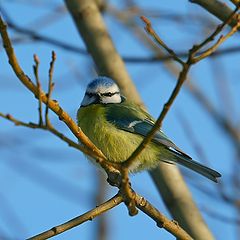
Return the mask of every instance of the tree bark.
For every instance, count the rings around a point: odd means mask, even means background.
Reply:
[[[111,77],[117,82],[125,96],[138,104],[143,105],[139,95],[126,70],[126,68],[122,60],[116,50],[107,30],[100,12],[94,0],[64,0],[84,41],[89,52],[92,56],[95,63],[98,69],[99,74]],[[197,207],[194,202],[190,193],[177,167],[176,166],[163,163],[160,163],[158,168],[154,170],[150,173],[153,180],[165,203],[175,220],[195,239],[202,240],[209,240],[214,239],[210,231],[204,221]]]

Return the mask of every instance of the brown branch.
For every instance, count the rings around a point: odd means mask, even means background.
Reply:
[[[48,101],[48,107],[54,112],[58,115],[59,119],[65,123],[71,131],[81,142],[85,147],[81,150],[83,153],[95,158],[98,163],[107,171],[111,172],[118,168],[118,164],[110,164],[106,161],[106,157],[103,154],[89,139],[81,130],[77,125],[73,119],[62,109],[58,102],[47,98],[47,94],[41,91],[39,95],[39,89],[23,71],[18,63],[16,56],[6,29],[7,27],[0,16],[0,28],[1,34],[3,41],[3,45],[8,56],[9,62],[13,70],[18,78],[25,86],[27,88],[34,94],[36,98],[39,98],[46,105]]]
[[[137,194],[135,197],[136,206],[142,211],[146,214],[156,222],[158,227],[163,228],[169,232],[177,238],[177,239],[182,240],[189,240],[193,239],[188,233],[179,226],[177,222],[173,220],[171,221],[161,213],[145,199],[139,195]]]
[[[50,98],[51,100],[51,95],[54,87],[54,83],[52,81],[54,65],[56,58],[56,54],[53,50],[52,52],[52,59],[50,63],[49,74],[48,89],[47,98],[45,114],[46,126],[50,125],[49,116],[48,118],[49,103]]]
[[[50,238],[64,232],[85,222],[93,220],[94,218],[120,204],[123,200],[121,195],[118,194],[113,197],[107,201],[101,204],[97,207],[83,214],[64,223],[60,225],[54,227],[50,229],[35,236],[28,238],[28,240],[42,240]]]
[[[34,129],[39,129],[46,130],[50,132],[65,142],[71,147],[75,148],[83,152],[85,151],[85,150],[82,145],[81,145],[67,137],[56,129],[51,125],[50,126],[35,124],[37,123],[28,122],[30,123],[23,122],[13,117],[12,115],[8,114],[4,114],[0,112],[0,117],[1,117],[8,120],[12,122],[17,126],[22,126]]]
[[[34,84],[27,75],[25,75],[17,61],[16,57],[6,30],[6,26],[0,17],[0,28],[4,46],[9,58],[9,62],[11,65],[15,73],[18,77],[21,82],[38,98],[39,98],[39,102],[45,103],[47,107],[46,109],[50,108],[53,111],[58,115],[60,120],[63,120],[76,137],[89,148],[81,148],[82,152],[95,158],[100,165],[105,169],[107,173],[117,171],[115,170],[120,168],[119,164],[115,163],[109,163],[99,149],[98,150],[94,144],[89,140],[75,123],[65,111],[60,107],[58,103],[50,99],[50,95],[53,87],[52,82],[52,76],[53,66],[55,59],[55,54],[53,53],[52,57],[52,61],[50,65],[49,76],[49,87],[48,94],[46,94],[38,87],[34,85]],[[45,114],[46,120],[46,125],[42,126],[32,123],[29,124],[21,122],[15,119],[11,116],[7,115],[7,119],[12,121],[16,124],[28,127],[35,128],[40,128],[48,130],[73,146],[76,147],[76,144],[52,127],[48,119],[48,113],[47,109]],[[133,214],[133,210],[128,210]],[[128,192],[124,195],[129,196]],[[125,198],[130,200],[130,197]],[[130,209],[131,203],[128,208]]]
[[[39,64],[40,62],[38,57],[35,53],[34,55],[34,59],[35,65],[33,65],[34,76],[35,76],[38,92],[39,108],[38,106],[39,116],[39,125],[43,125],[42,108],[42,102],[40,98],[41,88],[41,84],[39,78],[38,70],[39,68]]]
[[[103,213],[109,210],[123,202],[123,197],[119,193],[109,200],[95,208],[75,218],[44,232],[27,239],[30,240],[42,240],[50,238],[64,232],[85,222],[93,219]],[[180,240],[189,240],[193,239],[174,221],[171,221],[158,211],[154,206],[141,196],[136,193],[134,200],[137,207],[143,212],[151,218],[157,223],[158,227],[163,228],[170,233]]]
[[[125,205],[127,206],[129,215],[132,216],[134,216],[138,214],[138,209],[137,211],[135,199],[136,194],[131,187],[131,184],[129,180],[129,174],[128,176],[129,171],[128,168],[123,166],[120,170],[121,175],[121,179],[120,192],[123,197]]]
[[[141,20],[145,23],[145,29],[149,35],[153,37],[153,38],[156,42],[156,43],[164,48],[170,55],[174,60],[178,62],[182,65],[185,63],[177,56],[177,55],[173,50],[169,48],[159,36],[154,30],[151,25],[151,22],[144,16],[140,16]]]
[[[107,173],[117,171],[115,170],[121,168],[119,164],[115,163],[109,163],[105,157],[101,152],[85,135],[76,124],[70,117],[55,101],[51,100],[49,94],[51,94],[52,88],[53,86],[51,81],[54,61],[55,61],[55,54],[53,53],[52,57],[52,61],[50,65],[49,76],[49,91],[46,95],[40,88],[35,86],[31,80],[23,72],[17,61],[16,57],[6,30],[6,26],[0,18],[0,27],[1,33],[3,40],[4,46],[9,58],[9,62],[19,79],[30,91],[34,93],[37,98],[41,101],[45,103],[48,109],[48,107],[58,115],[60,120],[63,120],[76,137],[83,143],[88,147],[86,148],[81,148],[82,152],[95,158],[101,167],[105,169]],[[46,120],[46,125],[41,128],[50,131],[57,136],[69,143],[73,146],[76,146],[73,142],[68,139],[62,134],[52,127],[48,119],[48,112],[47,109],[45,114]],[[36,124],[28,124],[18,121],[17,124],[34,128],[40,127]],[[133,215],[137,213],[128,203],[129,209],[129,213]],[[127,196],[126,199],[130,199],[129,190],[125,195]],[[8,115],[8,119],[17,122],[13,118]],[[125,201],[128,202],[128,200]]]
[[[169,110],[178,94],[184,82],[185,81],[191,65],[187,64],[184,64],[183,68],[180,74],[179,73],[179,77],[175,87],[171,95],[168,100],[164,105],[163,109],[160,114],[157,120],[151,130],[144,139],[139,146],[132,154],[122,165],[128,168],[130,167],[130,166],[141,152],[146,148],[147,144],[149,144],[154,136],[157,130],[158,131],[162,124],[162,122]]]
[[[240,20],[239,22],[240,16],[240,15],[236,14],[240,7],[240,5],[235,8],[235,9],[226,20],[226,21],[219,25],[213,33],[201,43],[197,45],[192,48],[192,51],[196,53],[202,48],[210,42],[213,41],[216,36],[222,31],[224,27],[232,21],[232,19],[235,19],[236,21],[235,25],[232,28],[225,36],[221,35],[214,45],[210,47],[199,55],[194,58],[193,63],[196,63],[201,60],[207,57],[213,53],[220,45],[235,33],[237,32],[240,25]]]
[[[6,31],[6,27],[0,18],[0,28],[4,44],[4,46],[9,57],[9,61],[15,72],[18,77],[25,86],[31,91],[41,100],[46,104],[48,104],[53,111],[59,115],[57,110],[61,109],[60,113],[60,117],[65,117],[64,121],[69,127],[69,119],[66,119],[67,114],[57,105],[58,109],[55,108],[54,101],[49,98],[43,91],[33,84],[31,80],[24,74],[18,63]],[[89,212],[79,218],[69,221],[62,225],[56,227],[51,230],[46,232],[45,238],[49,238],[49,234],[55,235],[73,227],[85,221],[82,218],[91,219],[95,216],[94,212],[99,209],[97,208]],[[38,128],[42,127],[42,129],[51,129],[52,132],[58,136],[60,136],[58,132],[57,132],[48,125],[41,126],[38,124],[30,123],[26,123],[19,121],[15,119],[9,115],[5,115],[1,114],[1,116],[13,122],[17,125],[20,125],[33,128]],[[134,209],[136,204],[134,201],[134,197],[131,197],[131,199],[134,204]],[[120,203],[124,199],[120,196]],[[101,214],[97,211],[96,215]]]

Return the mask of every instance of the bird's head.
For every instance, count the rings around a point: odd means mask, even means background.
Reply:
[[[81,104],[81,107],[87,106],[93,104],[102,104],[121,103],[125,97],[121,96],[119,88],[117,84],[111,79],[107,77],[101,76],[99,76],[89,83],[86,90],[84,97]]]

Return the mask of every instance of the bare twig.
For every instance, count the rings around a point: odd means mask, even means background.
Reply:
[[[101,204],[97,207],[75,218],[68,221],[67,222],[52,228],[35,236],[28,238],[28,240],[42,240],[50,238],[66,231],[83,223],[87,221],[93,220],[94,218],[120,204],[123,200],[121,195],[118,194],[113,197],[107,201]]]
[[[145,29],[149,35],[153,37],[153,38],[156,42],[156,43],[164,48],[170,55],[174,60],[178,62],[182,65],[185,63],[177,56],[177,55],[173,50],[169,48],[159,36],[154,30],[151,25],[151,22],[144,16],[140,16],[141,20],[145,23]]]
[[[157,120],[151,130],[144,139],[139,146],[132,154],[123,164],[123,166],[127,167],[131,167],[130,166],[139,155],[146,147],[148,143],[150,143],[156,132],[161,126],[163,120],[178,94],[187,76],[187,74],[190,68],[190,66],[189,64],[185,64],[180,74],[176,85],[171,95],[168,100],[164,105],[163,109],[160,114]]]
[[[49,103],[50,98],[51,100],[51,95],[54,87],[54,83],[52,82],[53,74],[54,65],[56,58],[56,54],[53,50],[52,53],[52,59],[50,63],[49,73],[48,90],[47,96],[46,109],[45,114],[46,126],[49,126],[50,125],[49,116],[48,118]]]
[[[39,105],[38,109],[39,113],[39,125],[41,126],[43,125],[42,110],[42,103],[40,95],[41,91],[41,84],[39,78],[38,70],[39,68],[39,64],[40,62],[38,57],[35,53],[34,55],[34,59],[35,65],[33,65],[34,74],[36,79],[36,84],[37,84]]]
[[[30,123],[23,122],[19,120],[18,120],[11,115],[9,114],[4,114],[0,112],[0,117],[4,118],[12,122],[17,126],[22,126],[34,129],[40,129],[49,131],[56,136],[65,142],[71,147],[75,148],[83,152],[84,152],[84,149],[82,145],[78,144],[78,143],[73,141],[57,130],[52,126],[53,125],[47,127],[46,125],[40,125],[35,123],[29,122]]]
[[[223,35],[221,35],[214,45],[208,48],[208,49],[203,52],[198,56],[194,58],[193,63],[196,63],[204,58],[205,58],[213,53],[219,46],[221,44],[225,41],[235,33],[236,33],[240,25],[240,20],[239,22],[240,16],[238,15],[236,15],[236,13],[239,9],[240,5],[236,7],[236,8],[232,13],[227,19],[227,20],[217,27],[215,31],[205,40],[200,44],[193,47],[192,51],[196,53],[207,44],[211,41],[214,40],[215,36],[217,36],[230,21],[234,18],[236,18],[236,23],[232,28],[225,36]]]
[[[50,238],[64,232],[85,222],[93,219],[99,215],[107,211],[123,202],[123,197],[119,193],[112,198],[104,203],[80,216],[73,219],[67,222],[52,228],[52,229],[46,231],[30,238],[27,240],[42,240]],[[135,203],[137,207],[155,221],[159,227],[163,228],[172,234],[177,238],[181,240],[189,240],[193,239],[174,221],[171,221],[162,214],[145,199],[136,193],[135,198]]]

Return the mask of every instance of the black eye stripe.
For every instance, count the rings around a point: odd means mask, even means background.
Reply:
[[[120,94],[120,92],[116,92],[112,93],[113,92],[108,92],[104,93],[100,93],[100,96],[110,97],[116,94]],[[88,92],[86,92],[86,95],[90,97],[90,98],[97,95],[99,94]]]
[[[101,96],[111,97],[112,96],[116,94],[119,94],[119,92],[113,92],[115,93],[109,92],[105,93],[102,93]]]

